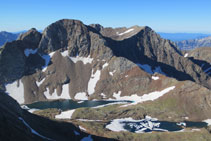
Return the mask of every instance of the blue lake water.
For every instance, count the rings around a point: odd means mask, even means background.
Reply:
[[[129,101],[89,101],[89,100],[77,102],[78,101],[68,100],[57,100],[55,101],[50,101],[36,102],[31,104],[27,104],[27,106],[31,109],[33,108],[38,109],[42,109],[55,108],[63,110],[63,111],[68,110],[84,107],[94,107],[107,104],[119,102],[131,102]]]

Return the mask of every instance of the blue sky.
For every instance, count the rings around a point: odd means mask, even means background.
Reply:
[[[129,27],[134,25],[138,25],[142,26],[146,25],[158,32],[190,32],[207,33],[211,33],[211,0],[73,0],[6,0],[0,0],[0,31],[4,30],[12,32],[23,30],[27,30],[33,27],[39,29],[43,29],[52,23],[60,19],[66,18],[71,19],[76,19],[81,20],[84,24],[99,23],[106,27],[120,27],[124,26]]]

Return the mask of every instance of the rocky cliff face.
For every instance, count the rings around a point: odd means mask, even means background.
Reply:
[[[68,20],[64,19],[56,22],[48,26],[44,31],[42,35],[34,29],[32,29],[19,37],[19,40],[7,44],[1,49],[0,62],[1,66],[6,66],[0,68],[0,73],[2,88],[6,84],[7,92],[14,97],[18,96],[10,89],[17,89],[24,92],[19,98],[19,102],[24,103],[31,103],[35,101],[64,98],[63,99],[87,100],[85,99],[103,99],[114,98],[113,94],[121,91],[121,96],[129,96],[133,94],[141,95],[155,91],[164,89],[177,80],[162,79],[162,84],[155,83],[152,77],[155,72],[166,76],[175,78],[181,81],[186,80],[190,80],[208,88],[211,87],[210,76],[203,72],[203,69],[190,59],[183,57],[182,53],[169,41],[163,39],[149,27],[144,27],[134,26],[130,28],[119,28],[115,29],[109,28],[104,28],[99,25],[92,25],[88,26],[77,20]],[[19,79],[21,79],[11,84],[7,84]]]

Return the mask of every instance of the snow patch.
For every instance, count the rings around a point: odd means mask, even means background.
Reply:
[[[103,93],[99,94],[105,99],[106,97],[107,96]]]
[[[154,80],[158,80],[160,78],[157,76],[152,76],[153,81]]]
[[[74,134],[76,135],[80,135],[80,133],[74,130]]]
[[[79,62],[77,61],[82,61],[84,65],[85,64],[90,63],[91,64],[93,60],[94,59],[89,57],[91,56],[86,57],[82,57],[78,56],[74,57],[69,57],[68,50],[67,50],[63,52],[61,52],[61,55],[64,57],[68,56],[66,57],[68,57],[75,63]]]
[[[103,120],[95,120],[83,119],[76,119],[79,121],[83,121],[88,122],[86,121],[91,122],[96,122],[97,121],[98,122]]]
[[[115,33],[120,36],[121,36],[134,30],[133,28],[127,30],[126,31],[121,33],[117,32]]]
[[[86,129],[84,127],[80,126],[79,127],[80,129],[86,131]]]
[[[206,122],[208,125],[209,127],[211,124],[211,119],[207,119],[202,122]]]
[[[128,76],[129,75],[124,76],[127,78]]]
[[[76,94],[74,98],[77,100],[88,100],[88,98],[85,92],[80,92]]]
[[[23,118],[19,117],[18,119],[22,121],[25,126],[30,129],[32,133],[44,139],[51,140],[53,139],[51,139],[41,135],[33,129],[31,128],[29,124],[25,122]]]
[[[152,92],[148,94],[144,94],[143,96],[139,96],[136,94],[134,94],[130,96],[124,96],[122,97],[120,96],[121,92],[120,90],[118,93],[114,93],[113,96],[116,100],[121,100],[134,101],[133,103],[129,104],[130,105],[134,105],[138,103],[141,103],[147,101],[153,101],[161,97],[162,96],[175,88],[175,86],[171,86],[173,87],[169,87],[161,91],[158,91]],[[123,107],[128,106],[128,105],[123,105]]]
[[[46,89],[48,90],[44,92],[45,97],[48,99],[71,99],[70,95],[69,94],[69,84],[64,84],[62,87],[62,92],[60,96],[58,96],[56,90],[54,90],[54,91],[51,95],[49,92],[49,88]]]
[[[185,122],[178,122],[180,123],[175,123],[179,126],[184,126],[185,128],[186,124]]]
[[[27,58],[30,54],[36,54],[38,49],[32,50],[34,49],[28,49],[28,48],[24,50],[24,53]]]
[[[19,81],[19,87],[18,85],[18,81],[12,82],[14,83],[8,84],[6,86],[6,92],[20,104],[23,104],[24,102],[24,86],[22,82],[21,81],[20,79]]]
[[[55,116],[56,119],[71,119],[73,112],[74,114],[75,109],[71,110],[70,110],[62,112],[58,115]]]
[[[103,69],[109,65],[110,64],[106,63],[102,66],[102,70]]]
[[[160,66],[158,66],[153,70],[151,66],[147,64],[142,64],[144,65],[140,64],[137,64],[138,66],[146,72],[152,74],[154,74],[156,72],[161,74],[166,75],[161,69]]]
[[[46,71],[51,59],[55,52],[51,52],[50,54],[40,56],[45,60],[45,65],[42,67],[42,71],[45,72]]]
[[[88,94],[90,95],[94,93],[95,92],[95,88],[97,83],[100,78],[101,72],[102,71],[98,70],[94,73],[93,69],[92,72],[90,79],[88,83]]]
[[[206,73],[211,70],[211,67],[210,67],[205,70],[203,71]]]
[[[109,72],[109,73],[112,77],[116,71],[116,70],[111,71],[113,72]]]
[[[199,129],[191,129],[191,131],[202,131]]]
[[[43,78],[40,82],[36,81],[36,83],[38,87],[45,81],[45,78]]]
[[[91,136],[90,134],[88,137],[85,137],[80,140],[82,141],[93,141],[92,137]]]
[[[188,57],[188,53],[185,53],[184,57]]]
[[[121,104],[127,104],[129,102],[113,102],[115,103],[111,103],[97,106],[95,107],[91,107],[94,108],[99,108],[108,106],[112,105]]]
[[[81,61],[84,63],[82,64],[86,64],[90,63],[91,64],[93,60],[94,59],[89,57],[91,56],[86,57],[82,57],[76,56],[78,57],[68,57],[75,63],[79,62],[77,61]]]

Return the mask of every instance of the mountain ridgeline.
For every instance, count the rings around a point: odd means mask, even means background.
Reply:
[[[92,140],[112,140],[108,138],[123,140],[132,140],[141,137],[145,140],[158,140],[166,138],[166,134],[161,132],[150,137],[151,134],[137,134],[133,133],[132,137],[128,132],[114,132],[105,128],[107,122],[117,118],[127,118],[129,117],[139,119],[149,115],[167,121],[181,121],[185,119],[192,121],[202,121],[211,117],[211,81],[210,48],[202,48],[188,52],[184,55],[171,41],[163,39],[149,27],[145,26],[135,26],[128,28],[106,28],[98,24],[86,25],[80,21],[76,20],[63,19],[51,24],[41,33],[33,28],[19,36],[17,40],[5,43],[0,49],[0,113],[0,121],[0,139],[7,140],[83,140],[87,139]],[[58,100],[59,99],[70,99],[78,101],[89,100],[135,100],[135,102],[128,105],[107,107],[96,108],[81,108],[63,112],[57,109],[55,114],[52,109],[48,109],[46,113],[56,119],[55,115],[73,112],[68,118],[73,123],[53,120],[32,114],[19,106],[19,104],[28,104],[40,101]],[[207,129],[201,129],[193,134],[200,138],[201,133],[206,133],[208,139],[210,134]],[[171,139],[178,139],[181,135],[179,132],[175,134],[167,133]],[[182,136],[194,132],[188,128],[188,132],[182,132]],[[86,126],[85,130],[78,125]],[[195,139],[192,135],[187,138]],[[46,112],[40,109],[39,113]]]
[[[64,89],[67,87],[69,93],[68,95],[71,99],[75,99],[76,94],[81,92],[89,99],[102,99],[101,93],[106,94],[107,98],[111,97],[114,92],[122,91],[122,95],[130,95],[135,93],[142,94],[163,88],[174,81],[180,81],[189,80],[209,89],[211,88],[210,74],[205,73],[202,68],[192,60],[183,56],[181,52],[177,48],[171,41],[163,39],[149,27],[134,26],[130,28],[105,28],[100,25],[95,24],[91,25],[84,25],[81,21],[64,19],[56,22],[48,26],[41,35],[36,29],[32,29],[19,37],[17,41],[7,43],[0,49],[0,65],[4,67],[0,67],[1,89],[10,93],[6,89],[7,85],[15,81],[17,86],[24,86],[24,100],[20,103],[30,103],[37,101],[49,99],[52,95],[63,96]],[[151,76],[155,73],[164,75],[167,78],[158,86],[154,86]]]

